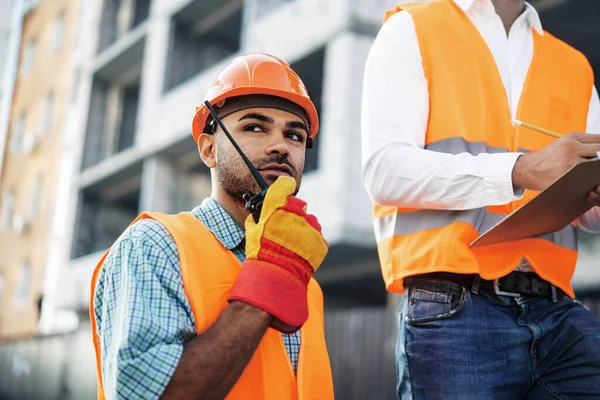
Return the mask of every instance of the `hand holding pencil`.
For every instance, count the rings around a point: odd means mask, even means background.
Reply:
[[[592,158],[600,157],[600,135],[577,132],[573,132],[563,135],[517,120],[513,120],[514,124],[557,138],[553,143],[537,151],[527,153],[520,156],[514,166],[512,176],[514,190],[525,189],[540,191],[545,189],[571,168],[579,163],[587,161]],[[600,206],[600,186],[590,193],[587,199],[595,205]]]

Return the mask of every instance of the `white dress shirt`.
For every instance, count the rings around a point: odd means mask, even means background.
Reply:
[[[434,209],[464,210],[508,203],[521,197],[523,193],[514,193],[512,182],[512,171],[519,153],[508,153],[472,155],[467,153],[455,155],[424,150],[429,112],[428,83],[426,79],[412,16],[407,11],[401,11],[388,19],[375,39],[366,62],[363,90],[362,113],[362,178],[367,191],[375,203],[384,205]],[[527,72],[533,55],[533,28],[543,35],[540,19],[534,8],[529,4],[512,26],[508,35],[490,0],[453,0],[466,14],[478,30],[491,50],[507,93],[510,109],[514,118]],[[586,132],[600,133],[600,102],[595,87],[590,100]],[[600,212],[597,206],[580,218],[579,226],[586,231],[600,233]]]

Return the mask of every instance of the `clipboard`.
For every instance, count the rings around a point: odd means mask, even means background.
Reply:
[[[600,158],[595,158],[574,166],[551,185],[531,200],[518,208],[472,242],[469,247],[474,248],[510,241],[533,237],[558,231],[562,229],[593,207],[587,198],[590,192],[600,185]]]

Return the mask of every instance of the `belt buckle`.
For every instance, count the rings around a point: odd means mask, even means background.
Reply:
[[[494,279],[493,282],[493,290],[496,295],[499,295],[513,297],[520,297],[521,295],[520,293],[505,291],[500,290],[499,281],[499,279]]]

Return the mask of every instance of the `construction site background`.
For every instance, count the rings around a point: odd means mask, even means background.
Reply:
[[[210,194],[210,174],[200,159],[190,133],[191,118],[216,73],[239,54],[265,51],[287,60],[304,81],[320,115],[321,127],[314,149],[307,154],[306,171],[299,196],[309,204],[310,212],[318,216],[331,250],[316,276],[325,293],[326,335],[331,359],[337,399],[395,399],[395,298],[384,290],[372,229],[371,204],[360,179],[360,116],[363,70],[368,51],[380,27],[384,11],[403,1],[389,0],[1,0],[0,5],[0,256],[0,399],[93,399],[97,386],[88,312],[91,271],[102,254],[141,211],[176,212],[190,210]],[[600,3],[596,0],[533,0],[545,29],[582,51],[600,76]],[[600,238],[580,232],[580,257],[573,283],[578,296],[596,315],[600,315]]]

